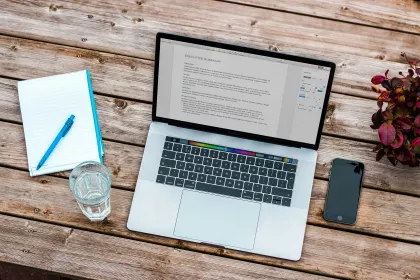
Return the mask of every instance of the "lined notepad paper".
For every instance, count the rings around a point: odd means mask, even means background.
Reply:
[[[80,163],[86,161],[102,162],[104,150],[90,79],[89,71],[85,70],[66,74],[18,82],[19,99],[23,123],[30,176],[34,176],[72,169]],[[71,114],[75,115],[74,124],[68,133],[59,143],[42,167],[37,172],[36,167],[48,148]]]

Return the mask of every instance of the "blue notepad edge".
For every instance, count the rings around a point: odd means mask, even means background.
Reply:
[[[104,147],[101,134],[100,125],[98,117],[94,98],[91,81],[90,74],[89,70],[86,70],[86,73],[91,102],[93,117],[94,118],[96,134],[98,146],[98,151],[101,164],[103,161],[102,157],[104,153]]]

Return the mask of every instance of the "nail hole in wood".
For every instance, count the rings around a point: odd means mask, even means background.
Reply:
[[[88,18],[91,19],[93,18],[93,15],[88,15]]]
[[[82,42],[86,42],[87,40],[87,38],[82,38],[81,40]]]

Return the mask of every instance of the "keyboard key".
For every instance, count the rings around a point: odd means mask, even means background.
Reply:
[[[262,190],[262,185],[260,184],[254,184],[253,187],[253,191],[256,192],[261,192]]]
[[[196,190],[219,194],[228,196],[237,197],[241,197],[242,191],[236,189],[219,186],[209,184],[200,182],[197,182],[196,186]]]
[[[268,185],[273,186],[277,186],[278,182],[279,181],[275,178],[269,178]]]
[[[262,176],[260,176],[259,183],[264,185],[265,184],[269,183],[268,182],[268,177]]]
[[[238,171],[239,171],[240,167],[240,164],[235,162],[231,163],[231,170]]]
[[[252,190],[253,186],[253,184],[249,182],[245,182],[244,185],[244,189],[247,190]]]
[[[263,202],[270,203],[272,202],[272,196],[267,194],[264,194],[263,198]]]
[[[237,156],[237,154],[231,153],[229,153],[228,158],[228,160],[232,162],[236,162]]]
[[[204,157],[208,157],[209,154],[209,150],[207,149],[202,148],[200,154],[200,155]]]
[[[257,174],[258,172],[258,167],[254,166],[250,166],[249,173],[253,174]]]
[[[207,176],[201,173],[202,174],[198,174],[197,181],[204,182],[206,182]]]
[[[287,189],[293,189],[294,181],[295,180],[291,180],[289,181],[288,181],[287,185]]]
[[[281,204],[281,202],[282,198],[277,196],[274,196],[272,200],[272,204],[282,205]]]
[[[194,156],[190,154],[186,154],[185,159],[186,162],[193,162],[194,158]]]
[[[217,159],[213,159],[212,166],[215,167],[220,167],[221,165],[221,160]]]
[[[254,193],[254,200],[257,201],[262,201],[263,195],[264,194],[258,193]]]
[[[185,167],[186,163],[182,161],[177,161],[176,166],[177,169],[183,170]]]
[[[290,190],[279,188],[277,188],[273,187],[272,190],[272,194],[278,196],[286,197],[287,198],[291,198],[292,196],[292,191]]]
[[[185,179],[188,178],[188,172],[183,170],[182,169],[179,173],[179,178]]]
[[[165,150],[172,150],[173,144],[174,143],[169,142],[165,142],[164,147]]]
[[[271,160],[265,160],[265,165],[264,166],[268,168],[273,168],[274,162]]]
[[[165,184],[172,185],[174,185],[175,181],[175,179],[176,178],[172,177],[167,176],[165,182]]]
[[[296,172],[296,165],[288,164],[285,163],[283,167],[283,170],[286,171],[292,172]]]
[[[184,186],[185,188],[189,188],[194,189],[196,185],[196,182],[194,181],[189,180],[185,180],[184,182]]]
[[[207,174],[212,174],[213,172],[213,168],[209,166],[205,166],[204,169],[204,173]]]
[[[156,183],[157,182],[158,183],[162,183],[162,185],[165,181],[166,177],[162,175],[157,175]]]
[[[224,169],[222,173],[222,177],[227,178],[231,178],[231,171],[229,170]]]
[[[225,182],[225,178],[219,177],[217,177],[216,180],[216,185],[223,186]]]
[[[192,147],[191,150],[191,154],[198,155],[200,154],[200,148],[196,147]]]
[[[168,141],[174,141],[175,138],[168,136],[167,135],[165,140]],[[175,139],[175,141],[176,141],[176,140]]]
[[[175,186],[182,187],[183,187],[184,183],[184,179],[176,178],[175,182]]]
[[[203,157],[199,156],[195,156],[194,159],[194,163],[198,164],[202,164],[203,162]]]
[[[262,193],[269,194],[271,194],[271,187],[270,186],[264,185],[262,189]]]
[[[180,170],[175,169],[171,169],[170,174],[170,176],[174,177],[178,177],[179,171]]]
[[[222,172],[222,169],[218,168],[214,168],[213,171],[213,175],[217,176],[221,176]]]
[[[175,159],[176,153],[172,151],[164,150],[163,150],[162,154],[162,158],[171,159]]]
[[[259,169],[259,173],[258,174],[262,176],[266,176],[267,174],[267,168],[260,167]]]
[[[204,169],[203,165],[195,165],[194,171],[198,173],[202,173]]]
[[[162,167],[159,167],[158,174],[161,175],[168,175],[170,171],[170,168],[164,167],[160,166]]]
[[[194,182],[197,178],[198,174],[194,172],[189,172],[188,177],[189,180],[194,180]]]
[[[243,181],[249,181],[250,177],[250,174],[246,173],[241,173],[240,179]]]
[[[171,167],[169,168],[174,168],[176,164],[176,161],[174,160],[162,158],[160,162],[160,166]]]
[[[207,183],[214,184],[215,184],[216,178],[216,176],[210,175],[208,175],[207,178]]]
[[[236,180],[237,179],[241,178],[240,177],[240,172],[236,171],[232,171],[232,173],[231,178]]]
[[[278,170],[282,170],[283,168],[283,163],[278,161],[275,161],[274,164],[274,169]]]
[[[243,189],[244,182],[237,180],[236,179],[234,186],[234,188],[241,189]]]
[[[278,186],[281,188],[286,188],[287,186],[287,181],[285,180],[279,180],[278,182]]]
[[[212,159],[207,157],[205,159],[204,157],[203,164],[207,166],[211,166],[212,162]]]
[[[225,186],[229,187],[233,187],[234,185],[234,180],[230,179],[226,179],[225,184]]]
[[[295,179],[295,175],[297,174],[293,173],[287,172],[286,179],[289,181],[290,180],[294,181]]]
[[[255,164],[255,157],[247,157],[246,162],[246,164],[253,165]]]
[[[256,158],[256,162],[255,165],[261,167],[264,165],[264,159],[258,158]]]
[[[268,176],[271,177],[275,178],[276,176],[277,171],[273,169],[268,169]]]
[[[182,151],[183,153],[187,153],[187,154],[191,152],[191,146],[185,145],[182,146]]]
[[[176,155],[176,160],[184,161],[185,157],[185,154],[183,153],[178,152]]]
[[[285,206],[290,207],[291,201],[291,199],[287,198],[282,198],[282,205]]]
[[[193,163],[187,163],[185,167],[185,170],[189,171],[193,171],[195,166]]]
[[[175,145],[174,143],[173,150],[173,151],[180,152],[181,152],[182,148],[182,145],[177,143]]]
[[[249,199],[253,200],[251,199],[253,199],[253,195],[254,193],[250,191],[243,191],[242,196],[242,198]]]
[[[211,156],[209,157],[216,159],[214,158],[218,158],[218,151],[214,150],[210,150],[209,156]]]
[[[227,158],[227,153],[225,152],[220,151],[219,154],[218,158],[222,160],[226,160]]]
[[[222,165],[222,168],[226,169],[230,169],[231,163],[228,161],[223,161],[221,167]]]
[[[286,172],[282,171],[278,171],[277,174],[277,178],[281,179],[285,179],[286,175]]]
[[[259,181],[259,176],[258,175],[254,175],[254,174],[250,176],[250,181],[254,183],[258,183]]]
[[[245,163],[246,161],[246,156],[242,155],[238,155],[237,160],[237,162],[241,163]]]
[[[248,172],[249,168],[249,165],[243,164],[241,164],[240,171],[243,172]]]

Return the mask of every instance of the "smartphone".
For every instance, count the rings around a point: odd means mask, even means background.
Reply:
[[[327,195],[325,203],[323,217],[327,221],[350,225],[354,225],[356,223],[359,201],[362,185],[364,170],[364,163],[337,158],[333,160],[330,172],[330,178]]]

